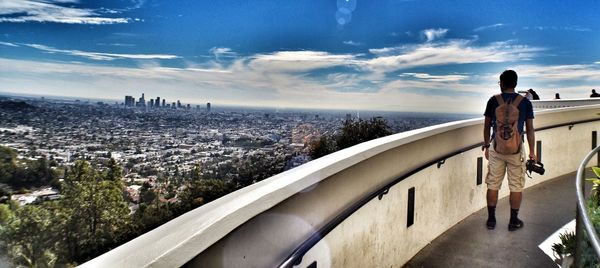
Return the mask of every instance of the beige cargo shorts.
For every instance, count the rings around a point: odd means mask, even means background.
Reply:
[[[511,192],[521,192],[524,187],[525,182],[526,160],[523,146],[521,146],[520,153],[509,155],[498,154],[493,148],[493,146],[490,146],[489,150],[488,173],[485,181],[489,190],[500,190],[504,176],[507,174],[509,188]]]

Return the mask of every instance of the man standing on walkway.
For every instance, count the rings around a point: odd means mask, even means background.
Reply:
[[[484,138],[483,150],[488,161],[488,173],[486,179],[486,183],[488,187],[487,194],[488,218],[486,225],[488,229],[494,229],[496,225],[495,210],[498,198],[498,193],[505,175],[507,173],[510,196],[511,215],[508,228],[511,231],[521,228],[524,224],[518,217],[518,213],[522,199],[522,192],[525,182],[526,160],[522,137],[526,134],[529,150],[529,159],[536,160],[535,149],[535,137],[533,123],[534,115],[531,102],[515,91],[518,77],[514,70],[506,70],[500,76],[499,82],[501,93],[491,97],[488,101],[484,115],[485,117],[483,134]],[[490,136],[490,128],[494,129]]]

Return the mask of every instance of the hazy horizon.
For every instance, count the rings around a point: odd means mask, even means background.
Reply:
[[[515,69],[519,75],[518,91],[534,88],[543,99],[552,99],[557,92],[564,98],[584,98],[600,83],[600,60],[596,54],[600,18],[595,13],[600,3],[591,0],[574,3],[555,1],[533,2],[511,1],[496,2],[466,1],[455,3],[438,0],[391,0],[372,2],[354,0],[254,2],[226,1],[200,1],[177,3],[152,0],[99,1],[61,0],[7,0],[0,3],[0,92],[117,100],[126,95],[164,96],[189,103],[219,103],[223,105],[261,107],[288,107],[302,109],[369,110],[416,112],[447,112],[480,114],[489,96],[496,93],[498,76],[504,69]]]
[[[352,113],[354,117],[357,112],[368,115],[362,119],[375,115],[376,116],[384,114],[404,114],[408,115],[412,114],[421,116],[430,115],[445,116],[443,115],[452,116],[468,117],[470,116],[477,117],[482,115],[478,113],[459,113],[448,111],[450,112],[424,112],[402,111],[369,110],[353,110],[347,109],[343,110],[337,109],[315,108],[304,108],[282,107],[258,106],[240,106],[223,104],[211,102],[211,109],[215,111],[233,109],[247,109],[261,111],[271,111],[292,112],[296,111],[305,112],[340,113]],[[36,94],[26,94],[0,91],[0,98],[4,97],[8,97],[20,99],[24,98],[29,100],[44,97],[48,100],[62,100],[90,102],[90,104],[95,104],[95,102],[101,101],[108,105],[114,105],[113,101],[120,105],[124,104],[123,100],[114,99],[92,98],[85,98],[73,96],[44,95]],[[206,103],[189,103],[193,109],[196,105],[200,105],[201,109],[205,109]],[[187,104],[182,101],[182,105]]]

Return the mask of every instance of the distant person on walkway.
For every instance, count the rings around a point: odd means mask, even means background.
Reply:
[[[590,98],[593,98],[600,97],[600,93],[599,95],[595,90],[596,89],[592,89],[592,95],[591,93]]]
[[[533,100],[540,100],[540,98],[538,94],[534,90],[530,88],[528,91],[529,94],[531,94]]]
[[[559,93],[555,93],[555,98],[556,100],[561,99]]]
[[[507,230],[512,231],[523,227],[523,222],[518,218],[518,214],[522,199],[522,192],[525,181],[526,160],[523,137],[526,132],[529,151],[529,159],[536,160],[535,149],[535,138],[533,122],[534,114],[531,102],[520,94],[515,93],[518,77],[514,70],[506,70],[500,76],[499,84],[502,93],[492,96],[488,101],[484,115],[485,117],[483,133],[484,141],[482,148],[485,152],[485,156],[488,161],[488,173],[486,178],[488,218],[486,222],[487,229],[494,229],[496,225],[495,211],[498,199],[498,195],[505,173],[507,175],[510,192],[510,219]],[[493,131],[490,136],[490,127]]]

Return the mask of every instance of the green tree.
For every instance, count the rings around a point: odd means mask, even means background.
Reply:
[[[235,190],[236,189],[235,184],[219,179],[202,179],[200,180],[189,183],[186,189],[178,194],[179,201],[177,207],[173,209],[175,214],[182,214],[188,211],[219,198]]]
[[[194,166],[194,167],[191,172],[191,180],[194,181],[198,181],[201,179],[202,179],[201,169],[201,165],[200,163],[196,163]]]
[[[236,188],[241,188],[252,184],[283,172],[288,159],[284,154],[269,154],[262,152],[258,152],[239,160],[237,168],[239,177],[234,180],[238,184]]]
[[[142,233],[147,232],[174,218],[176,216],[174,208],[168,203],[160,203],[157,198],[155,203],[149,204],[141,203],[138,209],[133,216],[134,220],[134,225],[136,229],[134,231],[136,236]]]
[[[9,256],[15,265],[29,267],[54,267],[60,257],[57,255],[55,231],[51,212],[41,206],[29,205],[18,208],[15,213],[6,220],[1,225],[2,240]],[[6,212],[6,208],[1,209]]]
[[[233,191],[235,189],[231,183],[218,179],[204,179],[199,182],[197,186],[198,195],[201,196],[206,203],[210,202],[223,196]]]
[[[144,203],[151,203],[157,198],[157,194],[155,192],[147,182],[145,182],[140,189],[140,194],[141,202]]]
[[[25,188],[47,185],[58,176],[56,174],[49,166],[48,160],[44,157],[40,158],[36,161],[25,160],[17,161],[15,151],[9,148],[0,146],[0,183],[5,183],[16,188],[27,187]]]
[[[16,158],[16,153],[11,149],[7,147],[0,146],[0,183],[2,182],[6,183],[10,183],[13,179],[14,174],[17,168],[15,160]]]
[[[315,159],[336,151],[343,149],[371,140],[390,135],[393,133],[386,120],[380,117],[375,117],[365,121],[361,119],[356,121],[352,120],[346,120],[341,129],[341,133],[336,136],[323,135],[320,139],[312,143],[310,147],[310,156]]]
[[[122,166],[118,164],[114,158],[110,158],[109,162],[108,163],[108,168],[105,174],[105,180],[110,181],[120,181],[123,175],[123,171]]]
[[[8,223],[14,216],[14,214],[10,208],[11,207],[7,204],[0,204],[0,228],[4,225]],[[0,231],[1,233],[1,229]]]
[[[60,201],[66,215],[64,234],[66,241],[69,259],[81,262],[98,255],[103,252],[109,247],[115,245],[123,236],[122,232],[129,222],[129,210],[122,193],[123,186],[121,181],[115,181],[103,180],[99,173],[91,167],[87,161],[77,161],[71,170],[63,186],[63,197]]]
[[[392,132],[386,120],[380,117],[375,117],[365,121],[361,119],[356,121],[352,120],[348,120],[343,124],[341,135],[337,139],[337,145],[339,150],[353,146],[360,143],[390,135]]]
[[[310,145],[310,150],[309,154],[313,160],[334,152],[337,151],[337,145],[335,139],[335,137],[325,134],[327,135],[323,135],[318,139],[313,141]]]

